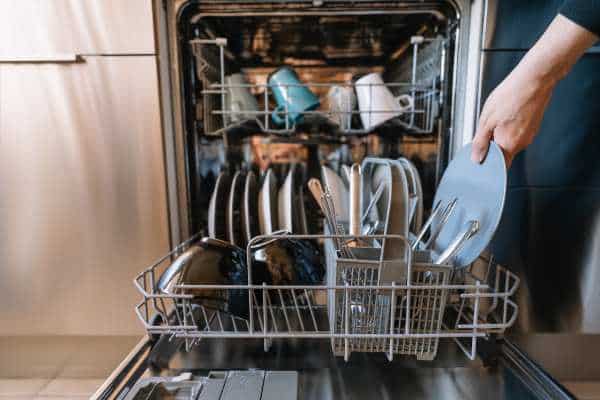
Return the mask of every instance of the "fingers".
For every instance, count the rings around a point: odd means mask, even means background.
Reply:
[[[503,154],[505,161],[507,169],[509,168],[516,154],[526,146],[519,145],[517,138],[518,136],[515,132],[515,127],[501,124],[496,126],[493,133],[494,140],[501,150]]]
[[[506,166],[507,171],[510,167],[514,158],[514,154],[502,148],[501,148],[505,160]]]
[[[472,146],[471,160],[476,163],[482,163],[486,156],[489,148],[489,144],[493,136],[493,128],[482,115],[480,119],[478,129],[475,136],[473,141]]]

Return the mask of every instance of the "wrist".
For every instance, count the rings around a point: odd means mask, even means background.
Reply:
[[[536,92],[543,92],[552,91],[558,82],[567,74],[569,70],[558,64],[549,65],[549,62],[526,56],[518,65],[513,72],[524,87]]]

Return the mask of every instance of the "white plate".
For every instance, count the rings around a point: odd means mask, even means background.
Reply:
[[[365,179],[370,180],[370,185],[363,187],[370,187],[371,195],[365,198],[366,204],[369,204],[371,197],[380,185],[383,185],[383,192],[376,205],[377,213],[371,213],[370,218],[371,222],[377,221],[383,223],[384,228],[384,233],[391,234],[401,235],[408,239],[409,221],[408,222],[409,201],[409,192],[407,180],[403,166],[399,161],[386,159],[367,158],[363,162],[363,172]],[[397,244],[398,240],[387,240],[383,256],[387,259],[403,258],[405,254],[405,250],[403,246]],[[377,219],[373,219],[374,215]]]
[[[278,229],[277,217],[277,180],[272,169],[268,169],[265,175],[264,180],[259,195],[258,204],[259,202],[259,222],[261,234],[270,234]]]
[[[399,162],[395,160],[389,160],[392,167],[392,192],[390,210],[390,218],[388,226],[388,233],[404,235],[403,236],[408,239],[409,225],[409,192],[407,178],[403,165]]]
[[[329,167],[323,166],[322,169],[322,175],[323,189],[328,190],[331,194],[333,204],[335,209],[336,217],[338,222],[349,222],[349,194],[348,189],[339,175]]]
[[[245,179],[241,209],[242,223],[242,231],[243,233],[241,246],[244,248],[251,239],[259,234],[258,211],[258,196],[257,181],[255,173],[252,171],[248,171]]]
[[[293,199],[294,181],[295,165],[291,165],[285,180],[278,193],[278,213],[279,229],[284,230],[291,233],[295,233],[294,228],[292,212],[293,206]]]
[[[209,203],[208,222],[208,233],[209,237],[223,240],[227,240],[226,225],[226,209],[225,205],[227,201],[231,183],[231,178],[228,172],[222,171],[217,178],[213,192]]]
[[[423,211],[423,195],[421,181],[417,169],[411,161],[405,158],[400,158],[399,160],[403,166],[406,174],[409,192],[409,196],[413,196],[416,202],[413,216],[410,219],[410,231],[414,233],[418,233],[422,225]]]
[[[241,224],[241,215],[240,210],[245,177],[243,171],[236,171],[232,179],[227,205],[227,215],[226,219],[227,235],[228,241],[233,244],[239,246],[242,240]]]
[[[383,223],[389,219],[389,207],[391,196],[392,175],[391,166],[386,163],[371,165],[370,170],[367,170],[363,165],[363,173],[370,171],[365,175],[367,180],[370,180],[371,195],[364,204],[369,204],[378,187],[383,186],[383,190],[381,196],[372,210],[374,210],[370,215],[371,220]]]

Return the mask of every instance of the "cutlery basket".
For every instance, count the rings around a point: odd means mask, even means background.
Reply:
[[[369,260],[360,260],[338,259],[336,263],[337,285],[348,285],[350,289],[346,292],[336,292],[333,315],[329,317],[334,320],[334,332],[354,335],[371,334],[374,338],[364,337],[349,340],[347,344],[349,352],[392,352],[396,354],[412,355],[421,360],[432,360],[436,357],[440,331],[448,294],[447,287],[451,272],[450,268],[423,264],[413,265],[410,277],[410,289],[404,281],[400,288],[382,289],[383,285],[378,285],[379,266]],[[345,354],[346,348],[345,339],[334,339],[333,344],[334,353],[341,356]],[[419,338],[408,337],[403,339],[391,340],[374,335],[403,334],[411,335],[425,335]],[[393,268],[406,268],[406,264],[401,262],[388,262],[387,266]]]
[[[402,242],[406,249],[405,256],[394,260],[382,260],[380,247],[351,248],[352,258],[339,258],[332,241],[347,242],[355,237],[348,235],[285,235],[289,239],[318,241],[323,244],[327,269],[323,284],[295,284],[278,285],[253,282],[252,254],[255,244],[269,240],[277,240],[282,236],[260,236],[251,240],[246,250],[249,276],[249,284],[186,284],[175,279],[168,293],[156,290],[156,284],[163,270],[193,243],[194,239],[183,243],[136,276],[134,284],[143,297],[135,312],[150,336],[165,335],[183,340],[188,350],[202,339],[221,338],[232,339],[261,339],[267,352],[274,340],[323,339],[331,341],[333,353],[348,360],[352,352],[383,352],[390,361],[397,355],[407,355],[422,360],[432,360],[437,355],[439,339],[453,339],[470,359],[475,359],[478,340],[503,332],[515,322],[519,310],[513,299],[519,283],[518,277],[490,260],[482,258],[468,268],[456,271],[450,265],[431,265],[427,253],[410,251],[407,240],[397,235],[373,235],[359,237],[363,243],[386,242]],[[232,315],[227,308],[214,307],[197,294],[206,291],[214,294],[231,292],[247,294],[247,316]]]
[[[348,357],[348,352],[381,352],[415,356],[420,360],[433,360],[436,356],[448,292],[448,286],[452,271],[450,266],[435,265],[423,261],[429,261],[423,254],[416,254],[418,262],[411,263],[410,254],[407,250],[405,259],[383,260],[380,247],[354,249],[355,258],[341,258],[332,246],[326,246],[328,265],[328,286],[347,286],[349,290],[331,292],[329,313],[330,325],[335,333],[358,336],[356,339],[333,339],[332,344],[335,355]],[[389,340],[384,335],[408,335],[398,340]],[[387,238],[391,245],[397,245],[398,238]]]

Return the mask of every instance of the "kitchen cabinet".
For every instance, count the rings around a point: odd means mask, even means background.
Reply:
[[[153,27],[152,0],[2,0],[0,4],[0,58],[17,57],[49,56],[66,53],[91,54],[153,54],[155,50]]]
[[[164,167],[156,64],[154,56],[114,57],[84,57],[83,62],[62,64],[0,64],[0,222],[0,252],[3,266],[0,270],[0,296],[3,306],[0,312],[0,334],[128,334],[140,332],[140,326],[132,317],[136,294],[130,282],[135,273],[168,249],[168,235]]]

